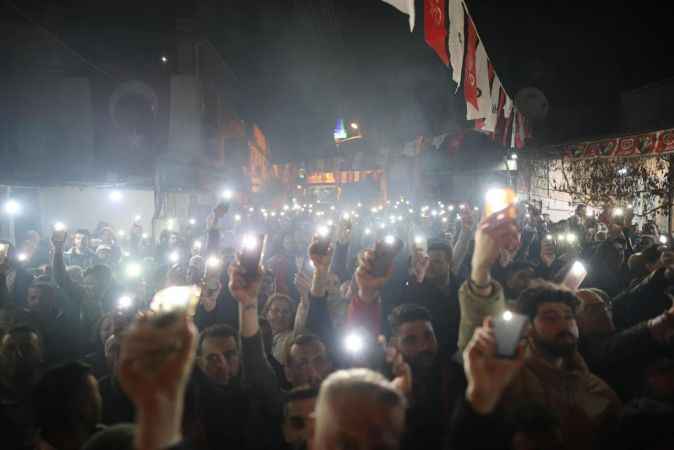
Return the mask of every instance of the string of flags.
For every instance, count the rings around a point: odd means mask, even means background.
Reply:
[[[432,48],[443,63],[451,69],[453,81],[457,84],[457,93],[462,83],[467,109],[466,119],[474,122],[475,129],[490,135],[494,141],[511,148],[522,149],[531,135],[531,131],[527,124],[525,116],[519,111],[497,75],[464,0],[424,0],[424,35],[426,43]],[[382,0],[409,16],[410,30],[413,31],[416,17],[414,0]]]

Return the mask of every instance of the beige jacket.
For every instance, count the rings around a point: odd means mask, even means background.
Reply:
[[[550,364],[537,353],[533,345],[529,345],[524,366],[507,390],[502,401],[502,406],[507,410],[512,410],[522,403],[534,402],[547,407],[560,416],[562,434],[566,448],[582,449],[595,447],[597,438],[614,425],[622,409],[622,405],[617,395],[604,381],[590,372],[581,355],[577,352],[567,360],[564,368],[559,368]],[[459,291],[461,310],[461,319],[459,341],[459,348],[463,351],[467,345],[475,329],[480,326],[485,316],[490,315],[495,318],[505,310],[505,301],[502,287],[494,281],[494,292],[488,297],[480,297],[472,291],[466,282]]]

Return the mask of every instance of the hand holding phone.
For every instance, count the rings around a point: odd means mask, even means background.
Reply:
[[[577,291],[587,275],[587,271],[583,263],[579,261],[575,261],[566,275],[562,284],[569,289],[573,291]]]
[[[509,311],[505,311],[501,316],[493,320],[493,330],[496,342],[496,356],[502,358],[514,358],[517,354],[517,350],[529,319],[523,315]]]
[[[374,257],[374,271],[373,275],[376,277],[382,277],[386,275],[394,261],[395,257],[399,254],[403,247],[403,242],[398,238],[390,235],[385,237],[383,241],[379,241],[375,244]]]
[[[264,247],[265,235],[261,234],[255,235],[252,234],[244,236],[242,248],[239,258],[240,264],[244,271],[244,278],[250,281],[258,277],[260,270],[260,265],[263,248]]]

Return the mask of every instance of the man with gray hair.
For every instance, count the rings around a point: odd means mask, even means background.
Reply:
[[[367,369],[352,369],[335,372],[322,383],[316,407],[315,425],[310,446],[311,450],[322,450],[335,448],[396,450],[400,448],[401,437],[405,427],[405,417],[406,401],[402,394],[385,378],[380,374]]]

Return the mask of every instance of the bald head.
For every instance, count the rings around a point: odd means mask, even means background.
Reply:
[[[398,450],[400,443],[400,438],[404,430],[406,402],[404,398],[381,374],[365,369],[353,369],[333,373],[322,383],[316,407],[316,424],[311,449],[316,450],[325,450],[335,448],[351,448],[360,450],[377,449]]]

